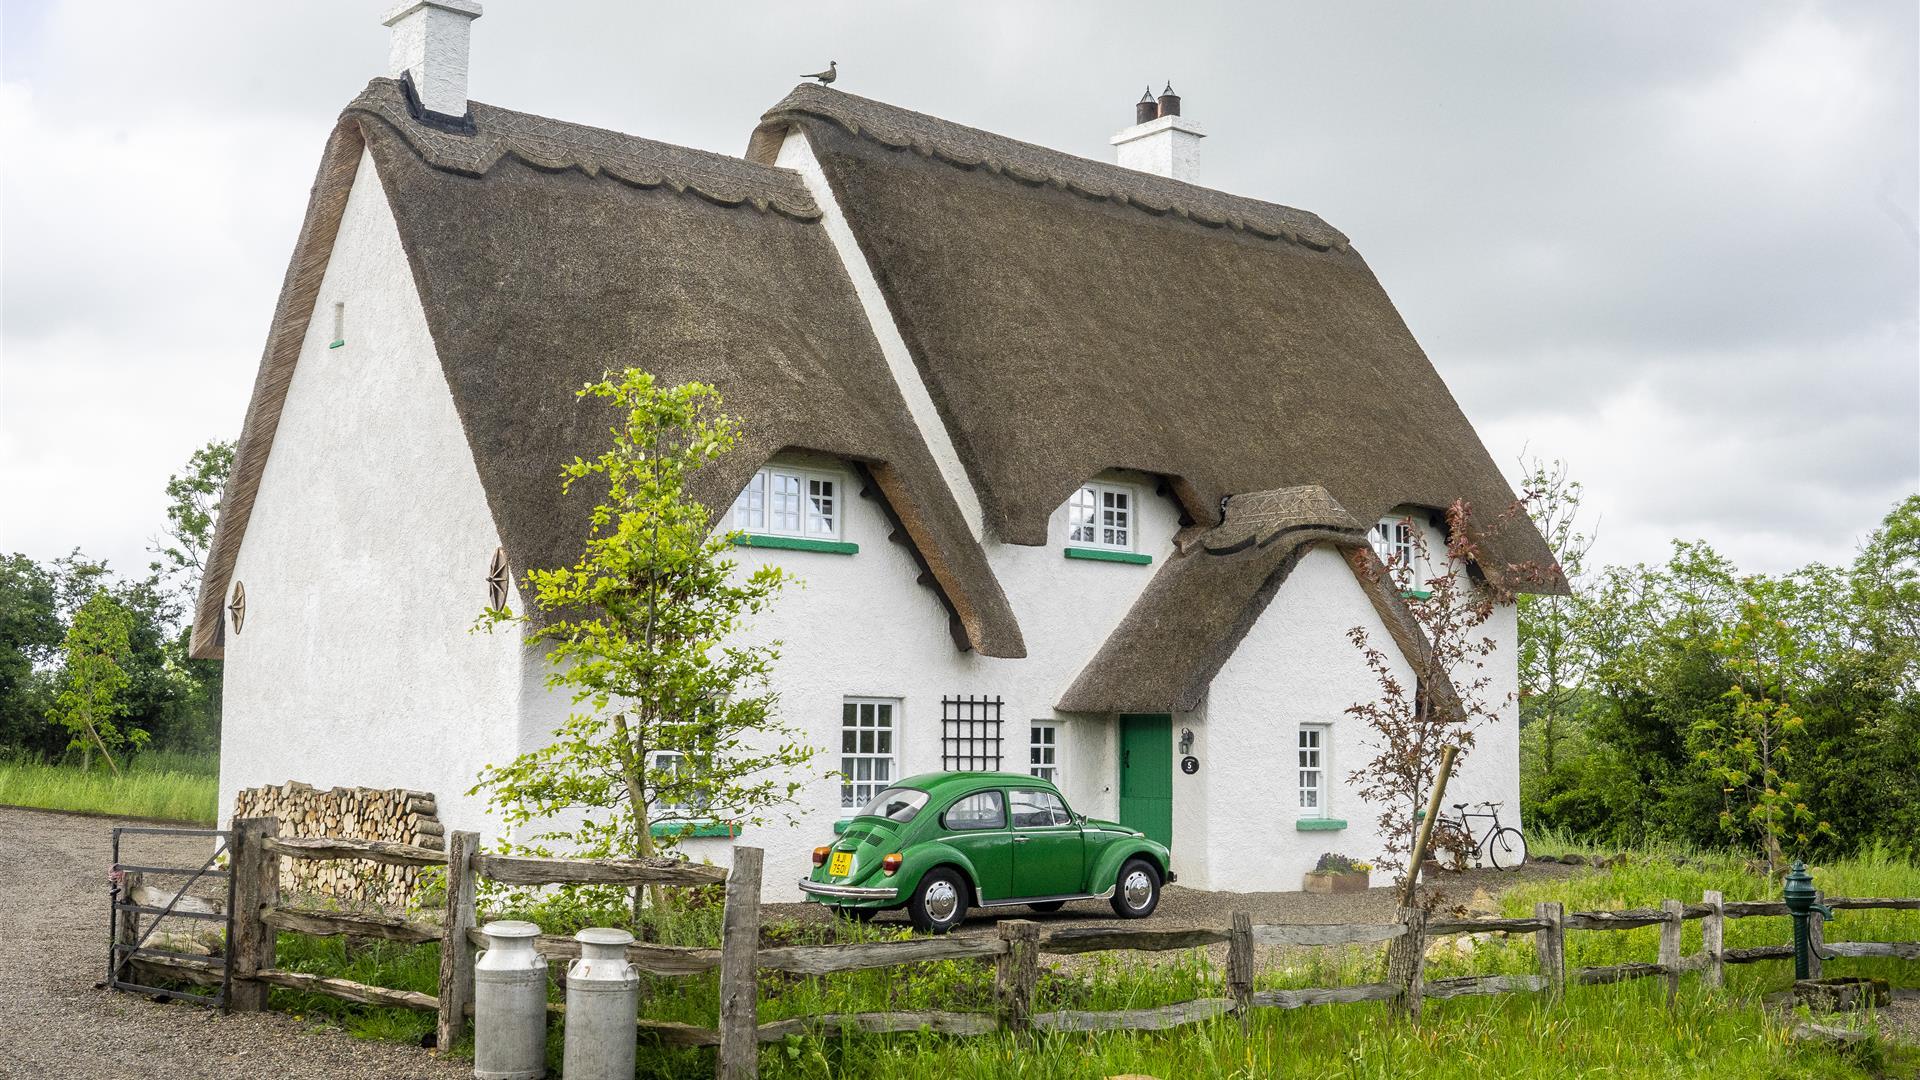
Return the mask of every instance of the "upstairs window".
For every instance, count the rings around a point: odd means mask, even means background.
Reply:
[[[732,528],[748,533],[832,540],[837,540],[841,534],[840,479],[835,473],[775,466],[760,470],[737,499],[732,510]]]
[[[1416,562],[1418,551],[1414,530],[1418,526],[1406,518],[1383,518],[1372,529],[1372,542],[1378,557],[1386,564],[1394,580],[1405,588],[1418,588]]]
[[[1068,542],[1070,546],[1132,552],[1134,546],[1134,495],[1129,487],[1092,482],[1080,488],[1068,503]]]

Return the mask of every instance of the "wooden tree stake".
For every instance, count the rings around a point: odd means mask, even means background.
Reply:
[[[995,959],[995,995],[1000,1011],[1002,1025],[1015,1033],[1025,1033],[1030,1027],[1038,975],[1039,925],[1029,920],[1006,920],[998,924],[999,935],[1009,948]]]
[[[1534,914],[1536,919],[1547,924],[1546,928],[1535,933],[1536,951],[1540,973],[1547,981],[1547,989],[1551,999],[1558,1000],[1565,994],[1565,938],[1563,905],[1559,902],[1540,902],[1535,905]]]
[[[1670,1009],[1676,1004],[1679,979],[1681,970],[1683,921],[1684,904],[1680,900],[1668,899],[1662,901],[1662,912],[1665,917],[1660,926],[1658,962],[1663,969],[1667,988],[1667,1004]]]
[[[1723,895],[1720,891],[1706,890],[1703,894],[1703,903],[1709,910],[1703,921],[1703,953],[1705,958],[1704,981],[1708,988],[1717,990],[1725,985],[1725,961],[1724,934],[1725,920]]]
[[[1821,954],[1824,944],[1824,920],[1817,912],[1809,913],[1807,921],[1808,939],[1808,975],[1810,979],[1822,979],[1823,963]],[[1816,891],[1814,898],[1814,904],[1819,905],[1824,903],[1824,892]]]
[[[1232,913],[1228,943],[1227,976],[1230,993],[1234,999],[1243,1030],[1249,1026],[1255,973],[1254,945],[1250,912],[1236,911]]]
[[[276,931],[264,921],[265,910],[278,905],[279,858],[267,848],[266,841],[278,834],[279,822],[273,818],[244,818],[231,822],[230,869],[234,877],[235,909],[231,916],[232,934],[227,960],[232,974],[228,1006],[230,1011],[249,1012],[264,1011],[269,986],[252,978],[255,972],[274,967]]]
[[[720,972],[719,1044],[717,1071],[718,1080],[754,1080],[757,1076],[758,1052],[757,991],[757,959],[761,912],[762,849],[736,846],[726,887]]]
[[[448,838],[443,926],[438,985],[437,1049],[448,1054],[464,1033],[466,1021],[465,1015],[473,999],[475,951],[468,932],[476,925],[475,855],[479,846],[478,832],[456,832]]]

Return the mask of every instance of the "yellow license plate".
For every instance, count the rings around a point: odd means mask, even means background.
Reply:
[[[853,856],[853,852],[836,852],[831,855],[829,874],[836,877],[844,877],[850,873]]]

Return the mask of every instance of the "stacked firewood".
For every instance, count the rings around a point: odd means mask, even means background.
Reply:
[[[391,841],[444,850],[445,840],[433,793],[401,789],[335,788],[323,791],[294,780],[288,784],[240,790],[236,796],[235,817],[273,817],[279,822],[279,834],[284,837],[317,837]],[[404,907],[420,885],[425,869],[351,860],[281,859],[280,868],[282,893],[323,896],[357,906]]]

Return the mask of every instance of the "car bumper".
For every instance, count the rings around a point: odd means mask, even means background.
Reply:
[[[879,887],[860,887],[816,882],[809,879],[801,879],[798,888],[810,896],[836,900],[866,901],[890,901],[898,898],[897,888]]]

